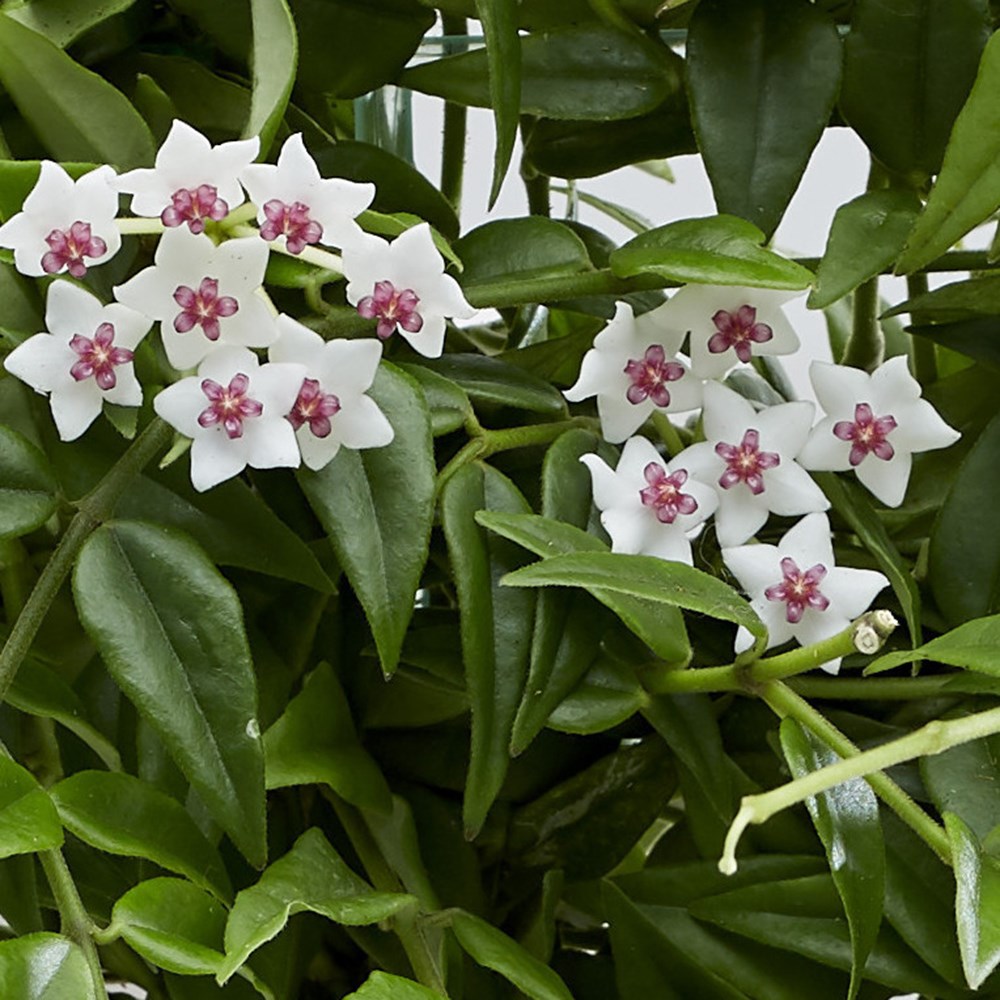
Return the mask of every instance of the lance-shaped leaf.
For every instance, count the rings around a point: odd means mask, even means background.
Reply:
[[[266,155],[285,111],[296,76],[298,53],[298,43],[294,21],[285,0],[250,0],[253,40],[252,58],[253,87],[249,117],[243,132],[244,137],[261,136],[261,155]]]
[[[440,994],[410,980],[376,970],[357,991],[348,995],[344,1000],[443,1000]]]
[[[806,0],[702,0],[690,24],[687,46],[688,78],[694,126],[719,211],[748,219],[769,235],[774,232],[800,180],[813,149],[829,119],[837,95],[843,56],[834,20]]]
[[[922,779],[932,801],[942,815],[947,812],[958,814],[978,840],[990,847],[995,839],[990,837],[1000,814],[1000,789],[996,779],[997,763],[1000,758],[1000,735],[995,734],[952,747],[941,753],[923,757],[919,761]]]
[[[252,952],[279,934],[293,914],[307,911],[317,913],[337,923],[352,926],[374,924],[416,904],[415,898],[405,894],[376,892],[350,869],[331,846],[319,829],[312,828],[302,835],[287,854],[267,868],[257,883],[238,894],[225,927],[226,958],[218,973],[219,982],[225,982],[245,962]]]
[[[79,947],[66,937],[50,933],[36,933],[0,943],[0,995],[23,1000],[95,1000],[94,983],[87,961]]]
[[[524,560],[521,549],[476,525],[475,513],[484,509],[526,514],[529,506],[514,485],[491,467],[477,464],[464,466],[448,482],[441,495],[442,519],[459,600],[463,655],[472,713],[472,741],[463,808],[463,821],[470,838],[479,831],[507,773],[508,751],[513,723],[527,673],[535,601],[533,595],[500,587],[499,578]]]
[[[0,426],[0,538],[17,537],[28,533],[45,523],[57,507],[58,484],[44,453],[20,434],[5,426]]]
[[[6,756],[0,756],[0,858],[58,848],[63,842],[63,829],[52,800],[29,772]]]
[[[119,15],[134,4],[136,0],[101,0],[83,5],[57,0],[53,2],[46,3],[28,3],[21,6],[11,6],[7,12],[9,16],[35,31],[46,36],[54,43],[63,48],[92,28]]]
[[[882,918],[885,883],[885,849],[875,794],[863,778],[854,778],[806,800],[807,808],[826,851],[833,879],[841,898],[850,929],[852,952],[852,964],[849,1000],[856,996],[862,982],[865,963],[875,943]],[[842,759],[808,732],[795,719],[787,718],[781,724],[780,733],[782,748],[793,777],[799,778]]]
[[[393,367],[382,364],[370,393],[392,425],[396,436],[388,446],[357,451],[344,447],[321,472],[300,471],[298,480],[331,541],[339,561],[366,613],[385,673],[390,676],[397,664],[402,643],[413,611],[414,598],[427,557],[434,507],[435,467],[429,410],[416,381]]]
[[[923,659],[968,669],[994,676],[1000,676],[1000,615],[992,615],[967,622],[915,649],[888,653],[877,658],[865,669],[867,674],[879,673],[916,660]]]
[[[86,771],[75,774],[54,786],[50,793],[65,827],[91,846],[113,854],[145,858],[169,870],[187,876],[193,883],[228,901],[233,893],[230,880],[217,849],[208,841],[191,816],[176,800],[143,781],[124,773]]]
[[[814,277],[811,271],[763,247],[764,233],[750,222],[730,215],[720,215],[705,218],[680,220],[639,235],[611,254],[610,265],[618,277],[632,277],[644,274],[653,274],[682,283],[699,283],[798,290],[810,286]]]
[[[80,552],[73,576],[73,590],[80,618],[116,682],[158,734],[215,819],[252,864],[263,865],[266,855],[264,803],[264,762],[258,725],[256,684],[238,596],[195,543],[179,532],[141,522],[110,522],[93,533]]]

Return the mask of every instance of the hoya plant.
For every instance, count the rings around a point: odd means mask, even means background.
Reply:
[[[0,0],[0,995],[6,1000],[249,1000],[801,1000],[945,1000],[1000,996],[1000,415],[1000,238],[1000,8],[985,0]],[[774,235],[825,130],[851,131],[870,159],[869,179],[835,213],[821,258],[796,259]],[[675,157],[697,157],[713,189],[716,213],[648,225],[649,204],[610,201],[591,186],[611,171],[654,174],[665,193]],[[492,109],[492,147],[467,141],[469,107]],[[464,168],[492,172],[491,196],[473,194]],[[515,213],[487,214],[502,188],[521,193]],[[412,149],[440,136],[437,161],[415,165]]]

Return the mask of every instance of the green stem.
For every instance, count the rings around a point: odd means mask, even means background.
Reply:
[[[653,415],[653,424],[670,457],[674,457],[684,450],[685,445],[681,438],[677,429],[668,416],[657,409]]]
[[[343,266],[342,259],[339,255],[307,245],[300,253],[293,253],[278,241],[268,242],[268,247],[272,251],[325,268],[338,276],[343,274]],[[230,228],[231,235],[236,237],[249,236],[259,236],[259,232],[255,227],[248,225],[235,225]]]
[[[453,102],[445,101],[442,142],[441,191],[456,211],[460,213],[464,175],[467,127],[467,107]],[[459,38],[466,35],[467,23],[465,17],[443,14],[442,19],[442,28],[444,35]],[[468,48],[465,42],[450,42],[447,54],[458,53]]]
[[[551,213],[550,192],[550,180],[546,175],[539,174],[532,177],[525,177],[524,182],[527,194],[529,210],[530,214],[540,216],[549,217]]]
[[[164,233],[166,228],[159,219],[143,218],[116,218],[116,225],[122,235],[160,235]]]
[[[835,700],[906,701],[914,699],[953,695],[960,698],[965,693],[960,690],[947,690],[957,674],[933,676],[853,679],[845,677],[797,677],[789,680],[789,686],[802,697]]]
[[[880,365],[884,357],[885,347],[884,335],[879,322],[879,295],[878,288],[879,280],[876,276],[857,287],[853,296],[852,330],[840,362],[842,365],[859,368],[870,372]]]
[[[911,335],[910,339],[911,353],[911,363],[914,376],[923,387],[929,385],[937,380],[937,367],[936,350],[934,342],[918,335]],[[907,284],[908,298],[912,299],[928,292],[928,282],[926,273],[918,272],[907,276]],[[911,313],[911,322],[917,326],[923,321],[919,313]]]
[[[39,852],[38,857],[51,888],[61,917],[62,932],[79,946],[83,952],[92,977],[96,996],[102,1000],[109,1000],[101,964],[92,935],[93,924],[82,902],[68,867],[59,849]]]
[[[71,569],[82,546],[94,529],[111,515],[117,502],[132,480],[170,440],[172,428],[160,419],[155,417],[90,494],[77,501],[78,510],[42,572],[14,624],[0,655],[0,703],[4,699],[55,597]]]

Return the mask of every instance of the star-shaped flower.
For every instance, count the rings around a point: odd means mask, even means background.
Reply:
[[[690,474],[717,489],[720,502],[715,518],[719,544],[725,547],[743,544],[764,525],[770,513],[793,516],[825,510],[830,506],[824,494],[795,459],[808,437],[814,411],[811,402],[793,402],[781,404],[757,412],[746,399],[718,383],[710,382],[705,385],[703,424],[706,441],[687,448],[675,459],[688,467]]]
[[[754,544],[722,549],[723,560],[750,598],[752,606],[768,629],[767,649],[781,644],[795,637],[802,646],[811,645],[839,633],[867,609],[878,593],[889,584],[887,578],[878,571],[837,567],[834,560],[829,523],[826,514],[814,513],[803,518],[784,535],[778,545]],[[736,638],[735,649],[739,652],[751,647],[753,639],[749,631],[741,627]],[[836,674],[840,664],[839,658],[822,665],[823,669]]]
[[[630,305],[618,302],[614,317],[595,339],[592,349],[584,356],[577,382],[563,393],[568,400],[576,402],[596,395],[603,436],[610,442],[618,443],[629,437],[656,411],[667,413],[691,410],[701,405],[703,382],[692,376],[686,364],[677,358],[684,331],[667,329],[653,319],[653,312],[636,318]]]
[[[903,503],[914,453],[946,447],[959,440],[960,434],[945,423],[929,402],[922,399],[919,383],[909,374],[906,357],[891,358],[870,374],[851,367],[815,362],[810,366],[810,377],[818,400],[826,415],[813,430],[800,455],[801,464],[809,470],[844,471],[853,468],[859,480],[886,506],[896,507]]]
[[[247,465],[255,468],[296,467],[301,463],[294,431],[286,416],[292,408],[306,374],[305,366],[297,364],[259,364],[257,357],[245,347],[226,347],[215,350],[202,361],[197,375],[184,378],[161,391],[152,401],[156,413],[184,435],[193,439],[191,450],[191,481],[196,490],[203,491],[242,472]]]
[[[37,183],[24,201],[23,209],[0,227],[0,246],[13,249],[16,269],[26,275],[37,277],[67,272],[74,277],[82,278],[89,268],[103,263],[115,255],[121,247],[121,237],[115,221],[118,205],[114,170],[108,166],[101,166],[74,181],[61,166],[50,161],[42,161]]]
[[[259,138],[233,141],[213,146],[206,137],[183,121],[174,120],[168,135],[157,153],[154,168],[142,168],[129,171],[118,178],[118,190],[133,195],[131,209],[134,214],[146,217],[159,217],[166,227],[187,225],[191,233],[202,233],[207,220],[219,221],[246,199],[239,178],[240,172],[253,162],[259,152]]]
[[[682,462],[664,460],[650,441],[642,437],[632,437],[625,444],[615,471],[595,454],[585,454],[580,458],[592,473],[594,503],[601,512],[601,522],[611,537],[613,552],[650,555],[665,559],[692,564],[690,540],[719,504],[711,488],[689,477]]]
[[[374,380],[382,353],[381,343],[368,339],[324,341],[319,335],[287,316],[281,314],[276,322],[281,336],[268,352],[271,362],[303,364],[307,373],[287,417],[295,431],[304,464],[314,471],[321,469],[331,461],[341,447],[360,449],[385,446],[393,440],[394,431],[379,407],[366,393]]]
[[[691,368],[702,379],[721,379],[735,364],[749,362],[754,356],[791,354],[799,348],[799,339],[781,309],[783,303],[801,293],[768,289],[692,284],[680,289],[664,304],[649,314],[651,322],[680,335],[690,334]]]
[[[132,362],[134,349],[152,326],[146,317],[118,303],[105,306],[93,294],[68,281],[55,281],[49,288],[46,306],[46,332],[34,335],[13,350],[5,360],[5,368],[40,393],[49,395],[51,409],[60,438],[65,441],[74,440],[84,433],[101,411],[104,401],[121,406],[139,406],[142,401],[142,389],[136,378]]]
[[[390,242],[373,235],[366,235],[353,245],[343,249],[343,269],[348,282],[346,296],[364,318],[378,319],[377,334],[384,340],[398,330],[417,352],[427,357],[439,357],[443,349],[447,318],[471,318],[475,311],[466,300],[456,280],[444,272],[445,262],[434,244],[429,225],[424,223],[407,230]]]
[[[298,254],[308,245],[317,243],[344,248],[356,242],[363,232],[354,220],[373,200],[376,188],[370,183],[359,183],[339,178],[323,179],[315,162],[305,148],[301,134],[290,135],[283,145],[276,164],[251,164],[243,169],[239,177],[257,208],[261,237],[268,241],[278,240],[291,254]]]
[[[192,369],[212,350],[219,346],[267,347],[278,337],[274,319],[266,301],[255,292],[262,286],[269,254],[266,244],[254,237],[229,240],[217,246],[205,235],[196,236],[182,228],[166,231],[160,239],[154,258],[155,264],[114,289],[117,299],[160,322],[162,341],[170,363],[179,370]]]

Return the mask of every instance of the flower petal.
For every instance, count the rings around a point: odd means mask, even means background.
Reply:
[[[898,448],[891,459],[886,461],[870,455],[865,458],[855,469],[858,480],[886,506],[897,507],[901,504],[905,496],[912,464],[911,454],[904,449]]]
[[[345,446],[354,449],[381,447],[390,443],[394,437],[393,428],[374,400],[367,396],[359,396],[332,418],[333,432]]]
[[[50,407],[61,441],[72,441],[81,436],[101,412],[103,401],[102,393],[93,379],[86,379],[79,382],[74,381],[53,391],[50,397]]]

